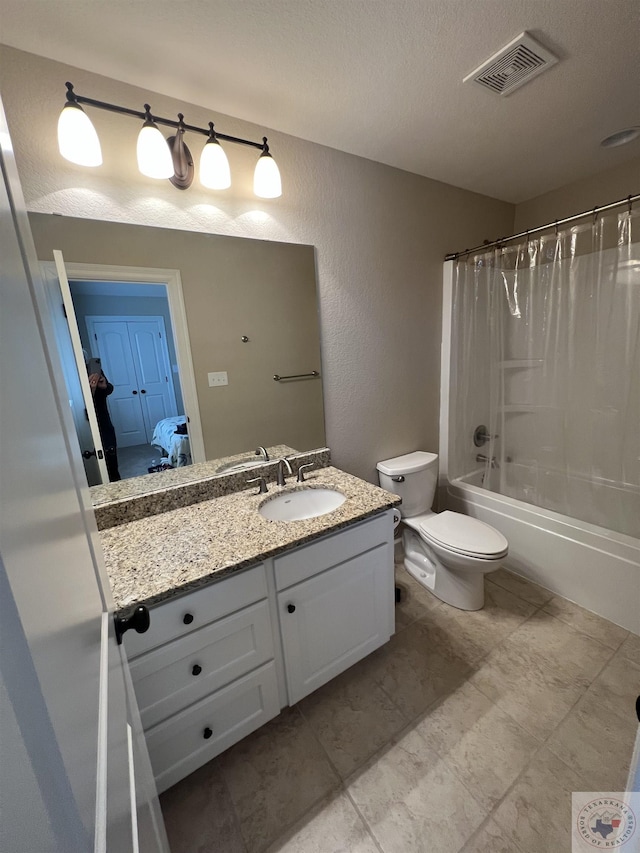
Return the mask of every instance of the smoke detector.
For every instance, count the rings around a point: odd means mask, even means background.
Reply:
[[[558,58],[525,31],[518,36],[463,79],[463,82],[474,81],[493,92],[505,96],[509,94],[558,62]]]

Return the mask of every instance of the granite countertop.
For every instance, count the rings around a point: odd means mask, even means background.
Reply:
[[[298,521],[268,521],[259,514],[258,508],[263,501],[282,492],[295,490],[301,487],[293,482],[284,487],[270,486],[269,495],[256,494],[254,488],[183,507],[100,531],[105,560],[117,611],[128,611],[132,606],[143,604],[150,606],[218,580],[233,572],[256,564],[265,559],[398,505],[399,497],[331,466],[307,473],[307,486],[334,487],[348,498],[340,507],[322,516]]]

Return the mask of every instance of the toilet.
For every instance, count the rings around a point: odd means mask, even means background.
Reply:
[[[462,514],[448,510],[438,513],[431,510],[435,494],[438,475],[438,454],[417,451],[377,463],[381,487],[402,497],[400,511],[405,527],[403,534],[404,566],[414,578],[444,602],[462,610],[480,610],[484,604],[484,575],[499,568],[508,551],[508,541],[501,533],[486,523]]]

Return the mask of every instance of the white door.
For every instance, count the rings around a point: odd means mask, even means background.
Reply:
[[[109,399],[111,413],[119,447],[151,442],[155,426],[159,420],[178,414],[169,360],[165,327],[163,318],[159,316],[142,318],[124,317],[119,318],[87,317],[88,332],[102,361],[103,370],[115,388]]]
[[[85,853],[89,851],[169,853],[136,706],[129,690],[126,660],[115,639],[111,595],[68,403],[63,374],[19,184],[8,131],[0,103],[0,165],[4,178],[0,191],[0,434],[0,727],[0,801],[2,805],[0,848],[4,853]]]
[[[67,312],[63,301],[55,265],[42,262],[41,269],[44,279],[49,312],[52,321],[66,386],[71,411],[79,443],[88,484],[91,486],[101,484],[103,480],[98,463],[97,453],[83,395],[80,376],[86,376],[86,369],[79,373],[72,343]]]
[[[93,318],[87,318],[88,328],[92,343],[92,352],[101,359],[103,371],[114,389],[108,400],[109,410],[116,434],[116,439],[118,447],[126,447],[149,443],[141,405],[138,384],[128,330],[126,322]]]

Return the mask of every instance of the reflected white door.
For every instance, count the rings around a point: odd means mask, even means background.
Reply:
[[[164,321],[162,317],[131,318],[94,317],[86,317],[89,335],[101,360],[103,369],[114,390],[109,399],[109,406],[119,446],[129,446],[151,442],[155,426],[158,421],[178,414],[169,361]]]
[[[53,328],[31,237],[6,124],[0,103],[0,169],[4,178],[0,185],[0,427],[0,725],[0,801],[2,805],[0,848],[4,853],[79,853],[115,851],[119,853],[169,853],[135,701],[129,689],[126,659],[114,636],[113,605],[69,406]]]

